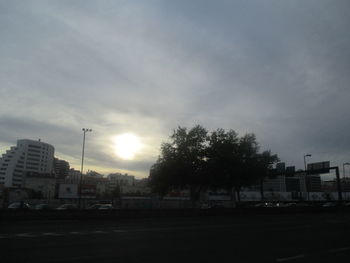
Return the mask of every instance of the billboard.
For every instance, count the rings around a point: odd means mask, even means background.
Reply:
[[[58,197],[61,198],[78,198],[78,185],[76,184],[59,184],[59,193]]]
[[[307,165],[307,169],[308,171],[317,170],[325,169],[324,173],[325,173],[329,172],[330,164],[330,162],[329,161],[325,161],[323,162],[311,163]],[[329,170],[326,170],[327,169]]]

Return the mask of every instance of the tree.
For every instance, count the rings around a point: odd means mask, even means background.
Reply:
[[[235,204],[235,193],[234,188],[236,184],[236,177],[238,174],[239,165],[238,150],[239,144],[239,140],[238,136],[236,132],[232,130],[226,132],[222,129],[217,129],[216,131],[212,132],[209,138],[209,145],[207,149],[207,169],[210,187],[213,188],[226,189],[231,195],[231,199]]]
[[[121,187],[119,183],[118,182],[116,186],[111,192],[112,203],[114,203],[114,200],[117,200],[118,201],[120,206],[121,206],[121,203],[122,191]]]
[[[156,163],[151,167],[150,174],[150,184],[153,190],[161,195],[163,195],[172,189],[189,189],[192,202],[195,201],[199,198],[200,191],[205,187],[204,176],[204,172],[205,156],[207,144],[207,130],[198,125],[187,131],[187,128],[179,127],[175,130],[170,138],[171,142],[162,144],[161,149],[161,153]]]
[[[271,150],[268,150],[258,154],[257,159],[255,170],[258,177],[257,180],[258,180],[260,184],[260,188],[261,200],[265,200],[264,195],[263,182],[265,178],[273,177],[276,175],[273,171],[273,165],[279,161],[277,154],[271,154]]]
[[[161,153],[156,163],[151,167],[149,179],[152,190],[163,196],[172,189],[189,189],[191,194],[191,201],[197,201],[201,191],[209,188],[216,189],[226,189],[231,195],[231,199],[234,204],[236,193],[239,201],[241,188],[263,181],[264,178],[271,175],[272,165],[278,161],[277,155],[272,155],[270,151],[259,152],[259,146],[254,134],[247,134],[239,138],[237,133],[232,130],[226,131],[223,129],[218,129],[208,134],[207,130],[198,125],[188,131],[186,128],[179,127],[170,138],[171,142],[162,144],[161,149]]]

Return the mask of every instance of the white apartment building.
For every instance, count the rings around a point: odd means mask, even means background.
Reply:
[[[109,189],[112,190],[116,188],[117,187],[121,187],[123,190],[124,191],[129,187],[133,187],[135,183],[135,177],[127,174],[115,173],[111,174],[110,173],[107,177],[109,181]]]
[[[25,183],[25,177],[27,173],[47,174],[51,174],[53,172],[54,150],[53,146],[44,142],[26,139],[22,139],[17,141],[17,145],[12,147],[4,153],[0,159],[0,185],[4,185],[6,187],[23,187]]]

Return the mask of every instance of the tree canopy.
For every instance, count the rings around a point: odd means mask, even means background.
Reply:
[[[199,125],[189,129],[182,127],[178,127],[170,137],[170,142],[163,143],[161,146],[161,151],[157,161],[150,169],[149,181],[153,191],[161,195],[164,195],[171,190],[188,189],[190,192],[192,201],[198,199],[200,191],[207,189],[224,189],[238,192],[243,187],[262,182],[265,177],[270,176],[273,165],[279,160],[276,154],[271,154],[269,150],[261,152],[259,145],[254,134],[247,134],[241,137],[233,130],[226,131],[222,128],[209,133],[206,129]]]

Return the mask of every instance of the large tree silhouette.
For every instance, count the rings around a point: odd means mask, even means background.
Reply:
[[[225,189],[231,194],[231,198],[234,204],[236,195],[239,201],[239,193],[243,187],[262,182],[264,178],[271,175],[272,165],[278,161],[277,155],[273,154],[269,151],[259,152],[259,146],[254,134],[247,134],[239,138],[237,133],[232,130],[226,131],[222,129],[218,129],[210,133],[202,126],[198,125],[188,131],[186,128],[180,127],[174,131],[168,143],[163,143],[161,147],[161,152],[159,157],[155,164],[151,167],[149,179],[153,191],[163,195],[173,189],[188,189],[190,192],[191,200],[194,201],[198,200],[200,192],[209,188],[214,189]]]

